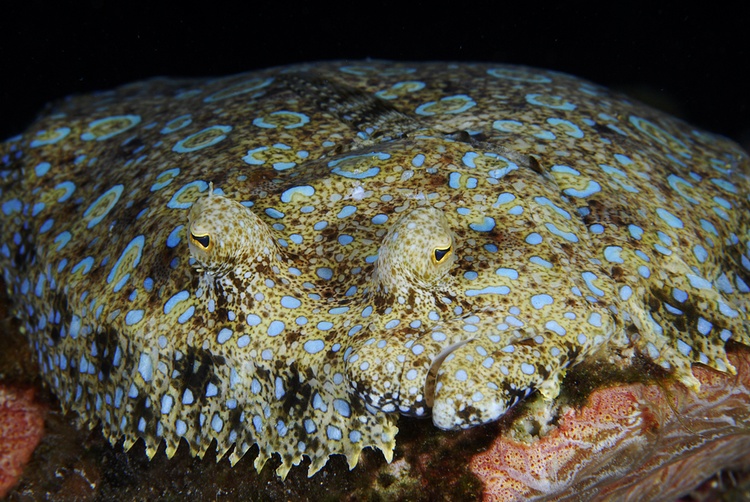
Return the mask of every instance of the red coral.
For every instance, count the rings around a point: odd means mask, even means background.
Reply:
[[[700,392],[695,393],[676,383],[668,383],[663,386],[638,384],[617,386],[593,392],[586,406],[577,410],[568,410],[561,418],[559,427],[530,445],[500,436],[487,451],[471,458],[471,470],[483,481],[485,500],[521,500],[564,499],[669,500],[680,496],[720,469],[737,465],[750,458],[750,354],[746,349],[737,349],[728,356],[739,372],[734,376],[697,366],[692,370],[702,384]]]

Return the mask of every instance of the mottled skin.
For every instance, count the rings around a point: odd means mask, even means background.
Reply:
[[[495,420],[535,388],[552,400],[567,367],[596,352],[628,357],[636,348],[693,388],[692,363],[732,372],[723,347],[728,338],[749,344],[748,157],[735,145],[586,82],[557,73],[500,65],[368,62],[353,66],[333,62],[279,68],[212,80],[150,80],[103,93],[66,100],[20,135],[2,144],[2,236],[0,262],[16,313],[36,350],[45,378],[64,404],[91,426],[100,421],[112,442],[124,436],[126,449],[142,437],[151,457],[164,439],[170,457],[184,437],[195,455],[204,455],[213,438],[234,463],[255,443],[260,447],[256,468],[279,452],[281,477],[308,455],[313,474],[338,452],[354,466],[363,447],[376,446],[391,460],[398,414],[431,416],[436,426],[454,430]]]

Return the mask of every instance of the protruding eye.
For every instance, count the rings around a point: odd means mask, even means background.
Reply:
[[[434,258],[436,263],[438,264],[445,260],[450,254],[452,249],[450,245],[446,248],[435,248],[434,253]]]
[[[202,235],[197,235],[190,232],[190,237],[193,244],[203,250],[208,250],[211,243],[210,238],[208,234]]]

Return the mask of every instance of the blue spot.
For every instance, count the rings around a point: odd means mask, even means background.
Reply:
[[[452,189],[457,189],[461,187],[460,182],[461,174],[456,172],[451,172],[449,176],[449,187],[454,188]]]
[[[535,309],[539,310],[548,305],[552,304],[554,300],[550,295],[546,294],[536,295],[532,296],[530,301],[532,305]]]
[[[71,273],[75,274],[77,271],[81,270],[83,275],[87,274],[90,271],[94,264],[94,258],[89,256],[82,260],[72,268]]]
[[[580,128],[575,124],[569,121],[560,119],[552,118],[548,118],[547,121],[552,126],[556,127],[560,126],[567,135],[578,139],[583,138],[584,135]]]
[[[704,263],[707,259],[708,258],[708,254],[706,250],[703,246],[699,245],[697,245],[693,247],[693,252],[696,257],[700,263]]]
[[[507,268],[498,268],[495,273],[498,275],[502,276],[507,277],[513,280],[517,280],[519,276],[518,272],[516,270]]]
[[[628,224],[628,229],[631,236],[632,237],[637,240],[641,240],[643,233],[643,229],[638,226],[631,224],[629,226]]]
[[[466,290],[466,296],[475,296],[487,294],[493,294],[506,295],[510,292],[510,288],[506,286],[489,286],[479,290]]]
[[[232,329],[226,328],[222,328],[218,334],[217,337],[217,341],[219,344],[223,344],[230,339],[233,333]]]
[[[126,314],[125,321],[126,325],[130,326],[135,324],[139,322],[143,319],[144,315],[144,310],[131,310]]]
[[[170,313],[177,304],[188,299],[190,296],[189,291],[184,290],[174,295],[165,303],[164,308],[164,314],[169,315]]]
[[[597,182],[590,180],[587,184],[586,189],[580,190],[573,188],[568,188],[563,191],[566,195],[578,198],[584,198],[592,195],[600,191],[601,191],[601,186]]]
[[[189,308],[178,317],[178,323],[183,324],[189,320],[193,315],[195,310],[195,307],[191,305]]]
[[[481,224],[472,223],[468,226],[473,230],[480,232],[488,232],[495,228],[495,221],[493,218],[485,216]]]
[[[357,208],[354,206],[346,206],[337,214],[337,218],[342,219],[349,216],[355,212],[356,212]]]
[[[304,343],[303,347],[305,351],[311,354],[315,354],[325,349],[325,345],[324,341],[319,339],[309,340]]]
[[[296,298],[289,296],[283,296],[281,300],[281,305],[286,308],[293,309],[298,308],[301,304],[300,300]]]
[[[342,235],[340,236],[339,236],[338,240],[341,245],[346,245],[350,244],[354,240],[352,236],[348,235]]]
[[[20,212],[22,209],[22,203],[17,199],[14,199],[7,201],[2,204],[2,211],[6,216],[16,212]]]
[[[388,216],[384,214],[379,214],[375,216],[371,220],[373,224],[381,224],[385,223],[388,219]]]
[[[632,295],[632,289],[628,286],[622,286],[619,291],[620,297],[623,301],[627,301]]]
[[[533,256],[528,260],[532,263],[542,266],[546,268],[550,269],[554,266],[549,261],[545,260],[538,256]]]
[[[167,245],[169,248],[173,248],[178,245],[181,240],[179,233],[184,227],[184,225],[178,225],[169,235],[167,239]]]
[[[468,280],[475,280],[478,276],[477,272],[473,271],[468,271],[464,273],[464,278]]]
[[[153,364],[150,356],[146,353],[142,352],[139,360],[138,371],[145,382],[151,381],[153,374]]]
[[[330,268],[324,267],[320,267],[322,268],[318,268],[316,272],[319,277],[325,280],[330,280],[332,277],[333,272]]]
[[[317,324],[317,328],[320,330],[325,331],[330,330],[333,326],[334,325],[330,322],[326,321],[322,321]]]
[[[284,213],[273,208],[267,208],[266,210],[265,208],[265,213],[270,217],[276,219],[280,219],[284,217],[285,215]]]
[[[606,260],[613,263],[624,263],[624,261],[619,254],[622,252],[622,248],[618,246],[608,246],[604,251],[604,255]]]
[[[35,169],[35,173],[37,177],[41,177],[45,175],[49,170],[51,168],[51,164],[48,162],[41,162],[33,169]]]
[[[273,337],[278,335],[284,330],[285,326],[284,322],[277,320],[273,320],[270,324],[268,328],[267,333],[269,336]]]
[[[412,165],[415,167],[422,167],[423,164],[425,159],[425,155],[421,154],[417,154],[412,160]]]
[[[531,245],[537,245],[541,243],[543,239],[542,239],[541,235],[535,232],[533,232],[526,237],[525,242]]]
[[[682,229],[684,225],[682,221],[674,215],[667,211],[661,208],[657,208],[656,211],[658,216],[670,226],[674,228]]]
[[[42,234],[47,232],[52,228],[54,224],[54,220],[52,219],[47,219],[42,225],[39,230],[39,233]]]

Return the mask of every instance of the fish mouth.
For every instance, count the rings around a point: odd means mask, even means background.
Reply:
[[[476,339],[472,337],[468,339],[457,342],[444,348],[435,358],[432,362],[425,380],[424,389],[425,402],[429,408],[433,408],[434,404],[436,388],[438,373],[443,362],[455,351],[464,345]]]

